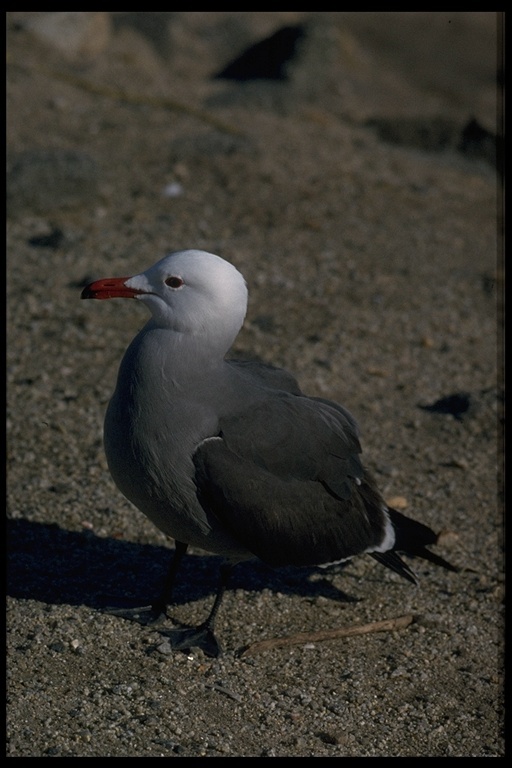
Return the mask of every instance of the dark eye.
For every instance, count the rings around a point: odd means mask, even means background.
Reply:
[[[165,280],[165,284],[170,287],[176,289],[181,287],[184,283],[184,282],[181,277],[175,276],[170,276]]]

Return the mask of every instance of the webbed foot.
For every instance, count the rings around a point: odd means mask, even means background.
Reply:
[[[187,651],[193,648],[200,648],[207,656],[215,658],[222,654],[222,649],[213,632],[206,623],[197,627],[188,629],[175,629],[166,631],[161,633],[167,639],[170,646],[175,650]]]
[[[160,607],[148,605],[149,606],[131,607],[108,607],[103,609],[103,612],[131,621],[147,626],[161,624],[168,618],[165,610],[161,609]]]

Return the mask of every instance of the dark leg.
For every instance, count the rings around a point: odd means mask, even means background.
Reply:
[[[171,601],[172,593],[176,574],[189,545],[176,541],[175,544],[175,551],[171,559],[170,565],[160,594],[152,604],[147,606],[128,608],[107,608],[105,612],[146,625],[160,623],[167,617],[167,607]]]
[[[180,629],[167,631],[163,634],[169,638],[169,642],[172,648],[179,650],[188,650],[194,647],[198,647],[202,649],[205,654],[212,657],[217,657],[222,653],[222,649],[215,636],[214,631],[215,620],[223,598],[230,576],[232,569],[232,564],[222,564],[220,570],[220,578],[215,600],[209,615],[205,621],[197,627],[192,629]]]
[[[175,543],[175,551],[170,563],[168,571],[159,597],[152,604],[151,609],[155,615],[160,616],[162,613],[165,618],[167,609],[171,601],[175,580],[176,574],[188,548],[188,544],[177,541]]]

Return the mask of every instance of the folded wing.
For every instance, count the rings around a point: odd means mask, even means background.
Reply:
[[[218,517],[231,533],[259,558],[272,565],[306,565],[321,564],[351,557],[379,546],[386,534],[387,518],[381,497],[363,468],[360,459],[360,446],[354,421],[344,409],[327,401],[281,393],[270,396],[254,407],[220,420],[220,434],[201,443],[194,456],[198,494],[201,503]]]

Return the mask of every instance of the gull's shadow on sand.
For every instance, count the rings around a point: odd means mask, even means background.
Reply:
[[[9,596],[54,604],[84,605],[97,609],[129,605],[146,605],[158,596],[173,552],[173,548],[99,537],[90,531],[78,532],[63,530],[56,525],[39,523],[18,519],[7,522],[7,592]],[[319,572],[318,568],[286,568],[272,569],[257,561],[238,564],[233,573],[230,588],[257,591],[266,588],[278,592],[312,597],[322,595],[342,602],[353,602],[356,598],[339,591],[327,578],[311,580],[310,576]],[[215,555],[186,555],[178,573],[173,603],[182,604],[215,595],[221,559]]]

